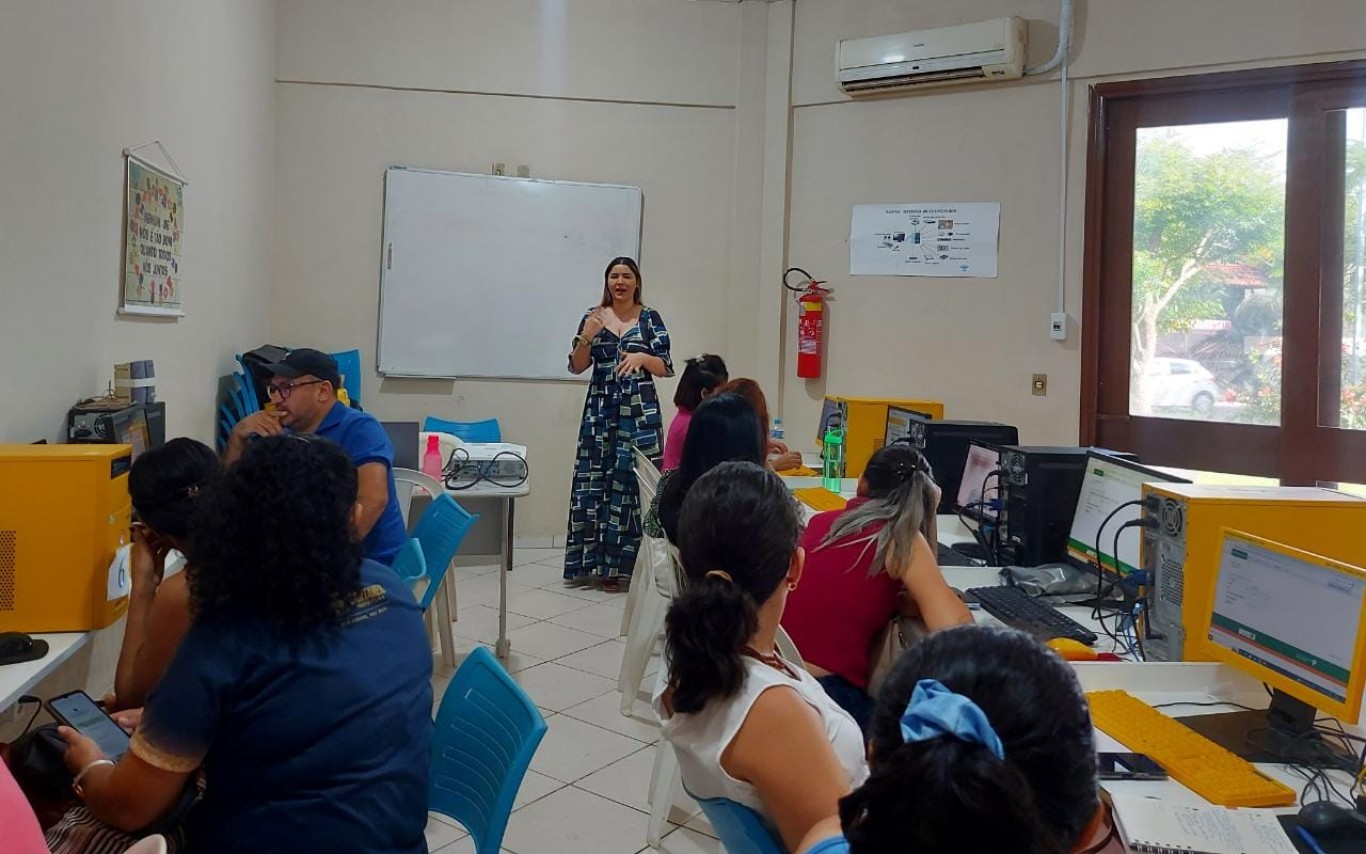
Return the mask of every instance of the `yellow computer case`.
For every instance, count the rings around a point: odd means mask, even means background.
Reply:
[[[1211,660],[1202,650],[1198,631],[1210,612],[1225,529],[1233,529],[1358,566],[1366,563],[1366,500],[1335,491],[1311,487],[1282,487],[1149,483],[1143,486],[1144,499],[1155,496],[1159,506],[1143,511],[1158,524],[1143,531],[1142,563],[1151,580],[1149,615],[1151,632],[1162,637],[1147,640],[1147,658],[1156,661],[1184,661]]]
[[[127,484],[132,452],[128,445],[0,445],[0,631],[46,632],[83,631],[109,626],[127,611],[127,568],[114,564],[117,551],[128,542],[131,507]]]
[[[845,477],[856,478],[861,476],[868,461],[874,452],[883,446],[889,407],[896,407],[925,413],[936,419],[944,419],[944,403],[937,401],[866,398],[826,395],[823,412],[827,413],[837,407],[842,414],[845,427]]]

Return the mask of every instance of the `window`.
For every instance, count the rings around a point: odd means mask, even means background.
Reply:
[[[1084,295],[1082,441],[1135,452],[1147,463],[1275,477],[1287,483],[1366,480],[1366,135],[1366,62],[1328,64],[1100,85],[1092,91]]]

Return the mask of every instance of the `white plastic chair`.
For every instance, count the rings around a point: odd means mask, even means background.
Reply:
[[[154,834],[143,838],[126,850],[125,854],[167,854],[168,849],[165,837],[160,834]]]
[[[442,581],[442,588],[434,599],[435,609],[429,608],[424,614],[424,620],[432,646],[440,646],[444,661],[453,661],[454,654],[452,624],[456,621],[458,613],[458,599],[454,569],[448,568]],[[444,485],[436,479],[422,472],[398,467],[392,469],[398,499],[406,530],[411,530],[410,512],[414,498],[424,496],[433,500],[445,492]]]
[[[647,565],[652,557],[644,546],[644,540],[649,538],[643,538],[628,591],[619,635],[628,634],[636,605],[640,598],[643,582],[648,582],[650,578]],[[652,480],[648,469],[642,469],[641,460],[653,470],[653,465],[637,451],[638,456],[635,471],[638,485],[642,517],[653,501],[656,493],[657,480]]]
[[[632,450],[634,461],[634,468],[638,476],[647,482],[651,489],[655,489],[662,475],[655,463],[637,448],[633,445]]]

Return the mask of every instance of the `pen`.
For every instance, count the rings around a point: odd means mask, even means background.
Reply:
[[[1296,830],[1299,836],[1313,854],[1326,854],[1313,836],[1303,826],[1296,826]]]

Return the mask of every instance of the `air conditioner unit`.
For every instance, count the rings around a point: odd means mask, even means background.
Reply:
[[[981,22],[884,36],[839,41],[837,55],[837,80],[842,90],[853,97],[877,96],[923,86],[939,86],[978,81],[1015,79],[1022,76],[1026,50],[1026,25],[1020,17],[1008,17]]]

